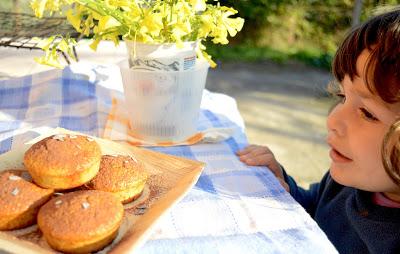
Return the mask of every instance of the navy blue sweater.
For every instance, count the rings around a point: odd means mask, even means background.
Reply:
[[[340,253],[377,253],[381,254],[388,253],[400,253],[400,209],[395,208],[391,208],[375,205],[372,201],[372,193],[340,185],[333,180],[328,172],[320,183],[312,184],[309,190],[305,190],[297,186],[296,182],[284,172],[285,179],[290,187],[290,193],[305,209],[314,219]]]

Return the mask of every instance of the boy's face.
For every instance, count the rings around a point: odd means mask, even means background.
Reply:
[[[358,76],[352,81],[349,76],[346,75],[341,85],[341,90],[339,95],[343,100],[332,111],[328,117],[327,123],[328,131],[327,141],[331,148],[330,153],[331,161],[330,172],[334,180],[343,185],[352,187],[363,190],[374,192],[383,192],[389,197],[396,200],[400,200],[400,189],[390,178],[384,169],[381,157],[381,147],[384,136],[387,132],[391,124],[399,117],[400,105],[396,104],[389,105],[384,103],[380,98],[370,93],[366,86],[364,78],[364,68],[369,55],[368,51],[364,50],[358,58],[356,64]]]

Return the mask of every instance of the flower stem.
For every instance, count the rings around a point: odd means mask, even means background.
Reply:
[[[77,0],[77,2],[78,2],[86,7],[99,14],[103,16],[110,16],[117,20],[121,25],[122,31],[123,33],[127,33],[129,30],[126,24],[124,16],[120,14],[118,10],[113,10],[93,0]]]

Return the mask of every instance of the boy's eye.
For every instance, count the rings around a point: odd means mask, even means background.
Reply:
[[[360,108],[359,111],[360,109],[361,116],[365,119],[369,121],[378,121],[378,120],[374,115],[364,108]]]
[[[343,104],[344,102],[345,104],[346,98],[345,96],[344,93],[338,92],[337,91],[336,96],[339,100],[339,102]]]

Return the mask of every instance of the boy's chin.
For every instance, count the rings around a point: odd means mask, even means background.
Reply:
[[[357,189],[365,191],[369,191],[370,192],[375,190],[372,190],[363,184],[359,182],[355,182],[353,178],[346,177],[345,175],[340,172],[340,170],[336,170],[331,168],[329,171],[332,178],[335,182],[346,187],[356,188]]]
[[[331,164],[331,167],[329,171],[331,176],[333,180],[339,184],[343,185],[344,186],[351,187],[355,187],[350,185],[352,184],[348,181],[346,181],[346,179],[342,173],[340,171],[342,170],[334,168]]]

